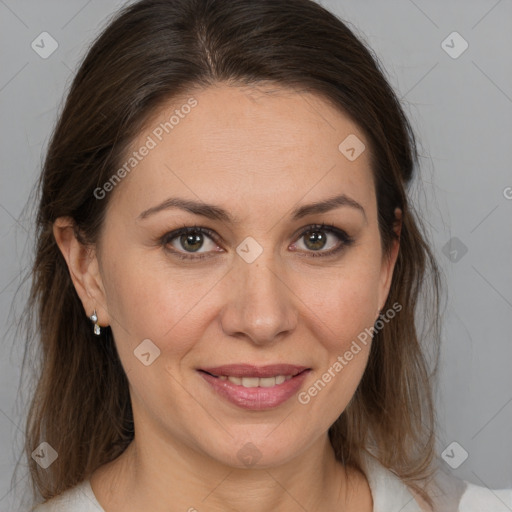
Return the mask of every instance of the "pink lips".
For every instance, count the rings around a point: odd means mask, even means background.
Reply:
[[[198,369],[199,373],[216,392],[230,402],[242,408],[253,410],[261,410],[273,408],[285,402],[299,390],[310,371],[307,367],[303,366],[284,364],[278,364],[259,367],[251,365],[237,364],[235,365],[226,365]],[[236,384],[228,380],[223,380],[218,377],[257,378],[269,378],[279,376],[292,376],[288,380],[270,387],[246,387],[240,384]]]

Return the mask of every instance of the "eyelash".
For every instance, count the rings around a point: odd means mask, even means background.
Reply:
[[[198,253],[194,256],[171,249],[168,246],[170,242],[182,235],[195,234],[201,233],[205,234],[218,244],[217,235],[210,229],[198,226],[183,226],[182,228],[169,232],[164,235],[157,241],[169,252],[180,259],[185,260],[201,260],[210,257],[207,253]],[[332,256],[340,252],[354,243],[354,239],[344,231],[337,228],[331,224],[315,224],[305,227],[296,240],[299,240],[308,233],[322,231],[328,232],[334,234],[341,242],[338,246],[328,251],[321,252],[309,251],[311,257],[327,257]]]

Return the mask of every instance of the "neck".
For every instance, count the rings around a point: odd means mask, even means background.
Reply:
[[[306,510],[313,512],[328,509],[346,510],[341,506],[347,495],[345,469],[335,458],[327,434],[297,457],[279,466],[262,469],[246,468],[240,469],[224,465],[183,445],[164,443],[156,436],[145,437],[143,444],[136,437],[124,453],[114,461],[97,470],[91,478],[91,484],[100,504],[109,512],[138,510],[169,511],[170,505],[176,510],[222,512],[240,510],[247,512]]]

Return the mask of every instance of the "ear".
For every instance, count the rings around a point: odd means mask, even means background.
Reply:
[[[98,317],[98,324],[103,327],[109,325],[109,318],[106,306],[106,297],[99,270],[99,266],[95,251],[93,247],[85,245],[78,240],[75,233],[75,224],[73,219],[69,217],[60,217],[53,223],[53,233],[58,246],[66,262],[74,286],[80,298],[87,316],[91,316],[95,309]]]
[[[387,299],[391,285],[394,268],[398,256],[400,243],[400,236],[402,225],[402,212],[400,208],[396,208],[394,212],[395,218],[393,229],[397,237],[396,239],[393,239],[389,254],[383,258],[381,270],[381,281],[379,303],[379,312],[383,308]]]

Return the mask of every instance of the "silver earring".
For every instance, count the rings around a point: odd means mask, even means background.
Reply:
[[[101,332],[100,327],[97,322],[98,321],[98,317],[96,311],[97,310],[94,310],[92,315],[89,317],[90,319],[94,324],[93,331],[95,335],[99,336]]]

